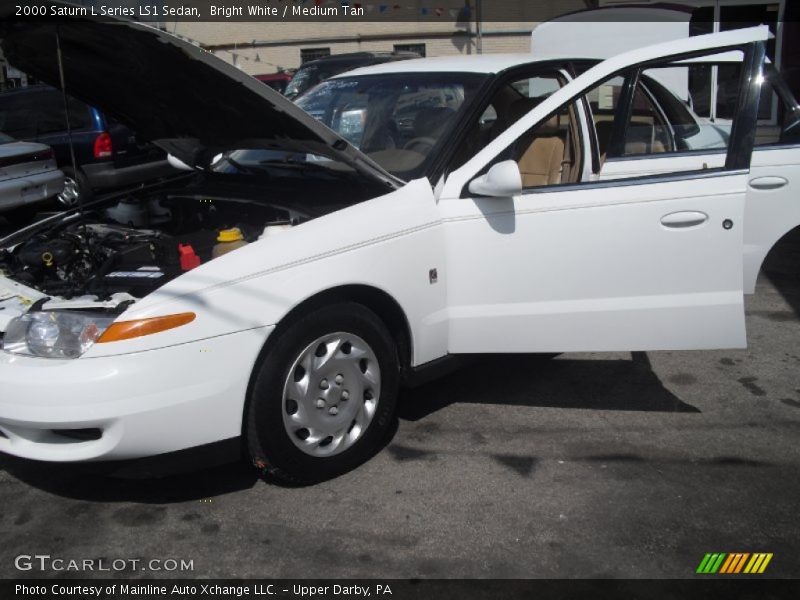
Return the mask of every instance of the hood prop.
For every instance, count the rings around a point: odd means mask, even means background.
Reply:
[[[62,53],[61,46],[60,25],[56,24],[55,34],[56,38],[56,46],[60,85],[62,92],[62,96],[69,147],[72,170],[76,185],[78,180],[78,172],[74,148],[66,87]],[[78,193],[78,203],[79,213],[83,214],[83,194]]]

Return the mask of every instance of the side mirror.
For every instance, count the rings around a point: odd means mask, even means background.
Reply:
[[[517,163],[512,160],[506,160],[492,166],[487,173],[471,181],[468,187],[470,193],[483,196],[496,197],[509,197],[517,195],[522,192],[522,177]]]

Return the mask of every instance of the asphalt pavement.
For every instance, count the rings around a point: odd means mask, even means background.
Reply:
[[[560,355],[552,359],[524,356],[486,358],[439,381],[402,393],[398,429],[382,453],[352,473],[310,488],[285,488],[263,482],[248,466],[231,465],[153,480],[120,479],[87,474],[64,466],[37,464],[0,456],[0,577],[53,576],[59,573],[16,570],[15,556],[41,554],[64,559],[192,560],[194,570],[168,575],[192,577],[396,577],[400,578],[469,577],[692,577],[706,552],[767,552],[775,554],[763,576],[800,578],[800,526],[797,515],[800,476],[800,229],[784,239],[770,256],[754,296],[747,298],[748,350]],[[96,575],[160,577],[167,574],[138,568]]]

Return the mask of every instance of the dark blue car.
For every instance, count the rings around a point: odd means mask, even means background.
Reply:
[[[33,86],[0,92],[0,130],[17,139],[47,144],[53,149],[58,166],[65,173],[65,187],[58,199],[63,205],[70,206],[76,204],[81,194],[85,200],[94,192],[129,186],[177,173],[168,163],[164,151],[151,144],[138,142],[133,132],[96,109],[72,98],[68,99],[69,118],[77,170],[73,170],[65,116],[63,95],[60,90],[45,86]]]

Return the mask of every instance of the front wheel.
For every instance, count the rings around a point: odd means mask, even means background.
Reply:
[[[330,478],[348,471],[369,458],[380,448],[394,417],[399,377],[399,368],[395,343],[383,322],[366,307],[353,303],[341,303],[318,310],[290,325],[257,365],[246,417],[246,436],[250,458],[256,466],[275,478],[291,483],[306,484]]]

